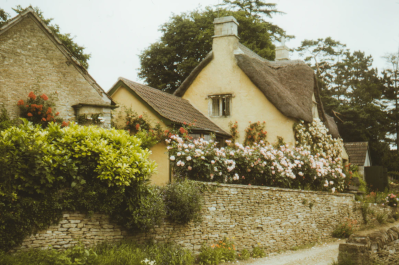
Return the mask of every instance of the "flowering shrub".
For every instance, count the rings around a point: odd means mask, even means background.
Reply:
[[[61,118],[57,117],[59,114],[59,112],[56,112],[54,108],[54,103],[50,101],[48,96],[45,93],[40,96],[35,96],[34,92],[30,92],[27,99],[25,103],[23,99],[19,100],[17,104],[20,110],[20,117],[25,118],[29,121],[35,124],[39,124],[43,127],[47,127],[50,122],[62,123],[62,126],[68,126],[68,123],[63,121]]]
[[[342,223],[338,225],[335,229],[332,234],[333,237],[340,238],[348,238],[354,232],[354,228],[353,226],[357,224],[357,220],[356,219],[352,219],[346,218],[345,222]]]
[[[399,200],[397,196],[397,195],[391,193],[390,195],[389,193],[385,199],[387,205],[393,207],[397,207],[397,206]]]
[[[230,131],[230,135],[232,136],[231,139],[232,143],[234,144],[239,137],[238,127],[238,123],[236,120],[234,124],[231,122],[229,123]]]
[[[170,155],[170,159],[177,176],[203,181],[216,181],[224,183],[232,183],[254,185],[252,184],[290,188],[309,188],[315,190],[337,191],[342,191],[344,187],[343,182],[345,175],[342,170],[341,161],[340,157],[333,158],[329,157],[323,157],[319,154],[314,155],[308,150],[301,147],[297,147],[293,149],[288,148],[288,145],[281,146],[277,149],[270,145],[261,142],[250,147],[242,145],[238,143],[232,144],[231,141],[226,141],[227,146],[223,148],[217,148],[217,143],[212,140],[206,141],[201,138],[193,140],[184,139],[177,135],[172,135],[170,139],[166,139]]]
[[[201,251],[198,257],[199,264],[202,265],[217,265],[222,262],[233,261],[237,258],[236,248],[235,247],[234,243],[227,238],[224,238],[224,239],[220,241],[216,244],[211,245],[210,247],[205,245],[202,246]]]
[[[258,122],[254,123],[249,122],[250,124],[246,130],[245,128],[245,135],[244,146],[250,146],[256,143],[265,142],[266,140],[267,133],[265,130],[265,121],[262,123]]]
[[[336,158],[340,157],[343,147],[342,139],[338,138],[333,140],[332,135],[328,134],[328,130],[325,126],[319,119],[315,118],[312,123],[305,123],[302,121],[298,124],[294,126],[295,135],[296,141],[296,145],[302,147],[307,150],[311,151],[312,154],[319,154],[319,157],[336,159]]]

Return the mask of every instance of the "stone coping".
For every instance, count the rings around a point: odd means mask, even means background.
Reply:
[[[206,182],[196,181],[203,183],[207,185],[213,186],[230,188],[247,189],[258,189],[262,190],[279,191],[289,192],[304,193],[311,193],[321,195],[337,196],[342,197],[353,197],[354,199],[354,194],[346,193],[334,193],[323,191],[302,190],[298,189],[281,188],[275,187],[262,186],[252,185],[229,184],[225,184],[210,182]]]

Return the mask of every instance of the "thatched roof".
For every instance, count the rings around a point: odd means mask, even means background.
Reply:
[[[120,77],[118,81],[108,93],[111,97],[121,85],[121,81],[131,93],[138,96],[153,109],[156,113],[165,118],[173,123],[181,124],[186,123],[196,123],[192,130],[206,131],[230,137],[230,134],[226,132],[215,124],[192,105],[191,105],[189,101],[173,95],[151,87],[134,82],[125,78]]]
[[[319,96],[319,91],[313,70],[306,64],[302,61],[297,60],[293,61],[269,61],[261,57],[240,43],[239,42],[238,49],[234,51],[237,64],[240,68],[278,110],[286,116],[297,119],[312,122],[313,118],[312,111],[312,96],[314,93],[318,106],[319,117],[325,124],[334,138],[338,138],[339,134],[337,126],[333,118],[325,114],[323,106]],[[182,97],[198,75],[209,63],[213,59],[213,55],[211,51],[206,57],[192,72],[175,92],[174,95]]]
[[[52,31],[41,19],[36,13],[32,7],[27,7],[24,11],[13,18],[9,19],[0,29],[0,35],[4,33],[20,22],[27,17],[31,17],[56,46],[60,51],[66,58],[68,62],[74,64],[75,68],[87,81],[100,95],[101,97],[105,97],[111,100],[111,104],[114,105],[116,104],[112,100],[107,94],[88,72],[72,54],[63,44],[61,41]]]
[[[359,166],[364,166],[368,150],[368,142],[345,142],[344,145],[345,148],[349,157],[349,162],[352,164]]]

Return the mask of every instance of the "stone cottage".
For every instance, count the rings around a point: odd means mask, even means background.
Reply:
[[[195,138],[204,137],[209,139],[212,132],[219,141],[230,138],[230,134],[222,129],[194,107],[186,100],[145,85],[143,85],[121,77],[108,93],[112,99],[122,107],[117,109],[115,116],[121,119],[114,119],[119,127],[124,127],[124,115],[123,111],[124,107],[131,109],[140,115],[145,113],[152,124],[159,123],[163,129],[179,128],[183,123],[195,123],[191,130],[191,136]],[[171,175],[168,155],[165,142],[161,142],[151,148],[152,154],[150,158],[158,164],[158,173],[154,174],[151,178],[153,184],[163,185],[171,180]]]
[[[266,121],[267,139],[270,143],[276,142],[278,136],[283,137],[284,141],[292,145],[296,144],[293,128],[294,124],[300,120],[311,122],[315,118],[320,118],[329,130],[330,134],[335,138],[339,137],[338,129],[333,119],[324,112],[313,70],[302,61],[293,61],[288,59],[289,49],[285,45],[276,48],[276,61],[269,61],[261,57],[240,43],[237,30],[238,24],[233,16],[218,18],[214,19],[215,31],[212,50],[207,56],[192,72],[176,91],[174,95],[190,101],[198,109],[224,130],[228,131],[230,122],[238,121],[239,137],[239,142],[243,142],[245,135],[245,131],[249,122]]]
[[[6,108],[12,118],[18,117],[19,113],[17,102],[21,99],[25,100],[30,92],[45,93],[53,99],[60,116],[66,120],[74,120],[80,115],[84,114],[88,115],[99,114],[104,118],[104,127],[111,127],[111,109],[117,107],[111,99],[81,64],[76,60],[62,43],[44,23],[30,6],[23,12],[10,20],[0,28],[0,104]]]

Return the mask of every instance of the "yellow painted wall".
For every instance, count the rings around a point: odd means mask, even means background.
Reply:
[[[152,124],[159,122],[164,129],[168,128],[156,114],[155,114],[144,104],[130,92],[125,88],[121,86],[117,90],[111,97],[120,107],[115,110],[113,114],[114,120],[119,126],[124,126],[124,120],[123,118],[125,116],[124,109],[123,107],[130,108],[136,112],[140,115],[145,113],[149,119]],[[169,181],[169,159],[165,143],[159,143],[150,149],[152,153],[149,158],[157,163],[157,172],[151,176],[151,183],[158,185],[166,185]],[[120,112],[123,115],[119,116]],[[122,117],[119,120],[118,117]]]
[[[295,120],[284,115],[278,110],[251,81],[237,65],[234,55],[234,51],[237,47],[238,43],[238,39],[232,36],[227,37],[214,38],[213,47],[214,59],[202,70],[193,83],[184,94],[183,98],[188,100],[197,108],[228,133],[229,129],[228,123],[238,121],[239,137],[239,142],[243,143],[245,135],[245,130],[248,126],[249,122],[266,121],[267,140],[271,143],[276,142],[278,136],[284,137],[285,142],[293,146],[295,142],[293,128]],[[207,96],[215,94],[233,94],[230,117],[210,117],[208,110],[208,101]]]

